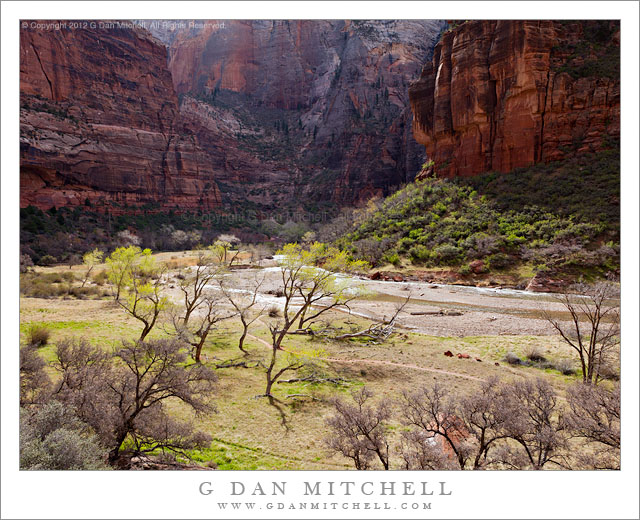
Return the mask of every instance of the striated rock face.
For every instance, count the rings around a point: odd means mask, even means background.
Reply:
[[[430,55],[444,23],[440,21],[275,21],[271,20],[213,21],[208,20],[176,30],[151,28],[152,33],[166,42],[169,49],[169,65],[176,90],[182,97],[181,112],[207,151],[223,168],[221,192],[231,200],[250,201],[256,204],[296,204],[311,200],[351,203],[388,193],[392,188],[412,178],[424,160],[424,151],[412,138],[408,87]]]
[[[120,28],[115,25],[95,28],[58,30],[22,29],[20,45],[21,129],[21,206],[32,204],[44,209],[54,206],[89,204],[98,208],[108,205],[113,213],[132,211],[131,207],[152,204],[155,209],[213,209],[219,205],[220,197],[210,160],[200,147],[196,136],[187,131],[179,113],[178,102],[167,65],[165,47],[147,32],[138,28]]]
[[[424,145],[428,158],[434,161],[434,170],[438,176],[469,176],[492,170],[505,172],[537,162],[559,160],[571,154],[599,150],[608,139],[619,137],[620,95],[619,66],[619,21],[568,22],[552,21],[505,21],[468,21],[444,33],[434,52],[432,61],[424,67],[420,79],[411,85],[409,92],[414,117],[413,130],[416,140]]]

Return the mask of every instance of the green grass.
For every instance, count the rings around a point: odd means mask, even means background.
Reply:
[[[327,431],[325,420],[332,412],[328,399],[334,396],[348,397],[349,392],[366,384],[377,396],[398,399],[403,389],[414,389],[438,381],[457,392],[473,392],[477,382],[448,375],[397,367],[362,363],[346,364],[318,361],[318,374],[344,378],[344,385],[292,383],[274,385],[274,392],[288,420],[288,430],[282,426],[280,412],[264,398],[256,398],[265,388],[264,368],[250,364],[251,368],[217,369],[219,379],[214,397],[217,413],[197,416],[187,407],[173,399],[167,402],[168,411],[178,419],[188,421],[196,428],[212,436],[213,440],[208,448],[189,452],[196,463],[230,470],[345,469],[350,467],[346,460],[327,451],[324,441]],[[328,357],[346,359],[386,360],[403,364],[434,368],[483,378],[493,375],[505,378],[515,377],[513,372],[531,377],[541,375],[561,389],[579,376],[566,376],[532,367],[506,367],[502,360],[508,349],[521,354],[530,344],[551,349],[550,359],[569,355],[565,346],[555,338],[532,336],[478,336],[443,338],[411,332],[402,332],[381,345],[363,345],[353,342],[334,342],[301,336],[289,336],[285,342],[285,349],[323,348]],[[104,302],[85,302],[70,300],[47,300],[51,307],[43,307],[43,301],[24,297],[21,303],[23,332],[30,323],[42,323],[52,330],[51,345],[39,350],[50,362],[55,344],[62,337],[86,337],[108,348],[124,338],[133,340],[139,333],[139,326],[119,308]],[[224,360],[241,358],[237,343],[240,330],[238,323],[230,319],[224,322],[206,344],[204,352],[211,367]],[[270,352],[268,347],[248,338],[249,361],[265,360]],[[359,326],[368,324],[365,319],[334,312],[331,317],[335,325],[347,329],[350,322]],[[465,353],[482,358],[483,362],[446,358],[442,352],[446,350]],[[251,329],[251,334],[268,340],[267,318]],[[305,398],[286,398],[292,394],[311,394],[321,401]],[[393,422],[390,431],[395,436],[402,427]],[[283,378],[306,375],[289,372]],[[154,333],[161,337],[164,331],[159,326]],[[49,373],[54,380],[58,375],[52,368]],[[103,320],[96,319],[98,311]]]

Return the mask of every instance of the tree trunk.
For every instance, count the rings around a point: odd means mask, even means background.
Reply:
[[[266,384],[265,396],[271,397],[271,389],[274,382],[272,378],[272,371],[275,366],[277,353],[277,348],[275,344],[272,348],[272,356],[270,364],[266,372],[267,386]]]
[[[123,432],[125,433],[120,433],[116,439],[116,445],[109,453],[108,459],[111,464],[115,463],[119,457],[119,450],[127,436],[127,432]]]
[[[185,312],[185,316],[184,316],[182,325],[185,327],[187,326],[192,310],[191,308],[187,308]]]
[[[271,378],[271,369],[269,369],[266,374],[267,379],[267,383],[265,392],[265,396],[271,397],[271,387],[272,389],[273,382]]]
[[[303,329],[304,324],[304,320],[306,313],[306,309],[301,313],[300,317],[298,329]]]
[[[248,353],[244,348],[244,341],[247,335],[247,328],[248,327],[244,326],[245,327],[241,336],[239,340],[238,347],[244,354],[247,357]]]
[[[139,339],[140,342],[144,341],[147,336],[150,333],[151,329],[152,328],[146,325],[145,326],[143,330]]]
[[[202,341],[196,345],[195,346],[195,354],[194,359],[196,363],[201,363],[201,354],[203,347],[203,345],[204,341]]]

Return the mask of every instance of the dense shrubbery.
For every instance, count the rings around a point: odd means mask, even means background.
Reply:
[[[50,265],[58,263],[80,264],[85,253],[95,248],[105,251],[124,245],[141,245],[158,250],[189,249],[200,243],[210,242],[224,226],[218,225],[205,215],[195,214],[153,213],[151,208],[143,215],[129,215],[113,216],[92,211],[91,207],[62,208],[43,211],[32,206],[21,209],[21,253],[38,265]]]
[[[57,273],[27,272],[20,275],[20,293],[27,297],[42,298],[46,299],[63,297],[68,298],[87,299],[104,297],[109,295],[108,291],[95,286],[80,286],[73,282],[78,282],[73,272]]]
[[[51,401],[33,410],[21,409],[20,422],[20,468],[31,470],[91,470],[108,469],[103,456],[104,449],[88,425],[79,420],[74,411],[60,402]]]
[[[302,218],[286,208],[278,208],[277,218],[258,219],[256,214],[244,208],[233,207],[223,210],[220,214],[192,213],[176,214],[172,211],[160,213],[153,207],[136,208],[146,210],[145,214],[112,216],[94,211],[92,207],[61,208],[44,211],[31,206],[21,209],[20,223],[21,257],[21,270],[26,271],[34,264],[46,266],[62,263],[73,265],[82,263],[84,254],[94,249],[109,251],[121,246],[135,245],[160,251],[193,249],[200,244],[212,243],[221,232],[232,231],[245,245],[266,242],[270,238],[276,238],[283,242],[294,242],[302,240],[305,235],[329,217],[329,211],[323,207],[314,207],[318,213],[303,213]]]
[[[553,49],[552,58],[560,54],[562,64],[556,68],[556,73],[567,73],[575,79],[589,77],[595,77],[615,79],[620,77],[620,48],[619,43],[613,36],[620,28],[619,22],[607,20],[581,21],[583,29],[583,38],[576,43],[571,44],[567,43]]]
[[[357,257],[378,265],[382,261],[398,264],[400,257],[406,257],[414,264],[427,266],[454,265],[462,266],[475,259],[484,259],[485,267],[492,270],[507,268],[524,260],[538,266],[594,268],[603,274],[619,267],[619,155],[618,150],[609,150],[559,163],[541,164],[507,174],[491,173],[467,179],[429,179],[411,184],[384,200],[377,209],[369,209],[368,218],[357,221],[354,229],[336,243],[347,248]]]

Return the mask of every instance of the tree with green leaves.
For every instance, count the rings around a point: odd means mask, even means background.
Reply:
[[[119,247],[106,259],[108,279],[114,287],[115,293],[114,297],[116,301],[120,300],[121,293],[124,288],[131,283],[131,276],[133,271],[136,270],[141,274],[150,269],[153,262],[152,253],[150,249],[143,250],[139,247],[134,245],[126,247]]]
[[[237,247],[240,241],[236,236],[227,234],[221,234],[217,239],[212,246],[208,249],[213,252],[217,258],[219,264],[230,266],[238,255],[240,251]],[[235,247],[235,253],[227,263],[228,252]]]
[[[139,341],[143,341],[155,326],[162,311],[167,307],[169,300],[163,293],[163,277],[166,271],[166,266],[155,263],[155,258],[149,254],[142,257],[139,262],[130,266],[126,274],[126,285],[124,298],[116,298],[117,303],[128,313],[143,324],[143,329],[140,336]]]
[[[86,269],[83,276],[82,287],[84,287],[96,265],[99,265],[102,261],[104,256],[104,252],[96,248],[92,251],[85,253],[82,258],[84,265]]]
[[[298,244],[286,244],[277,254],[283,256],[280,262],[281,288],[284,299],[282,318],[270,325],[272,341],[270,360],[266,366],[266,385],[265,396],[271,397],[272,386],[285,372],[298,370],[306,365],[304,361],[318,356],[312,352],[288,352],[286,365],[278,367],[279,353],[283,351],[282,344],[287,334],[309,327],[322,315],[333,309],[348,308],[348,303],[361,296],[361,289],[346,281],[341,281],[336,272],[359,272],[366,268],[366,262],[351,260],[345,252],[317,241],[305,248]]]

